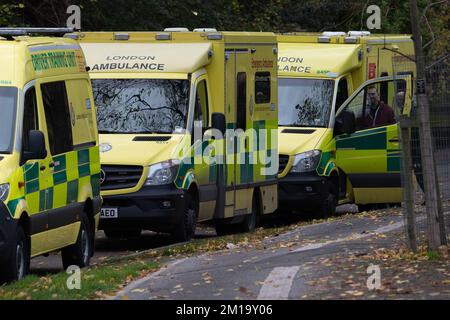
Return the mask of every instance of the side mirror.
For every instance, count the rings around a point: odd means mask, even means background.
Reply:
[[[47,154],[47,151],[45,145],[45,140],[44,135],[41,131],[37,130],[33,130],[29,131],[29,150],[24,150],[23,157],[23,161],[25,162],[28,160],[33,160],[42,159],[46,158]]]
[[[226,129],[226,122],[225,115],[222,113],[212,113],[212,127],[210,128],[218,130],[223,134],[221,135],[225,135]]]
[[[353,112],[346,111],[342,111],[336,118],[335,123],[335,135],[346,134],[351,134],[355,132],[356,130],[356,121],[355,116]]]

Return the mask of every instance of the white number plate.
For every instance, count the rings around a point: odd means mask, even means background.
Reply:
[[[101,208],[100,217],[100,218],[104,219],[111,218],[118,218],[118,208]]]

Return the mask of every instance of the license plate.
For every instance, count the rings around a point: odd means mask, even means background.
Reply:
[[[100,218],[105,219],[114,218],[118,218],[118,208],[102,208],[101,207]]]

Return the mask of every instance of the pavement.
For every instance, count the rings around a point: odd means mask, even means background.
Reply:
[[[148,300],[155,299],[201,300],[308,299],[450,299],[450,267],[447,250],[444,256],[433,260],[418,258],[405,259],[401,254],[405,252],[404,225],[401,209],[391,209],[365,214],[348,215],[341,219],[299,227],[286,233],[267,238],[257,244],[251,243],[238,246],[231,245],[225,250],[187,257],[170,261],[160,270],[130,284],[117,294],[114,299]],[[418,225],[426,223],[426,217],[419,213],[417,220]]]

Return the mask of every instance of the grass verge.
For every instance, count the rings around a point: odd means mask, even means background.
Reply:
[[[169,247],[149,250],[128,256],[113,257],[87,269],[81,271],[81,288],[71,290],[67,289],[67,281],[70,275],[64,272],[44,276],[30,275],[21,281],[6,285],[0,287],[0,299],[27,299],[31,300],[66,299],[99,299],[107,297],[121,289],[129,283],[159,269],[161,259],[169,257],[178,257],[217,251],[226,249],[232,244],[238,248],[256,248],[262,245],[261,241],[269,237],[283,234],[302,226],[323,222],[326,220],[303,221],[286,226],[267,228],[259,228],[255,232],[244,234],[239,234],[203,239],[196,239],[188,243],[174,245]],[[331,218],[326,221],[343,220],[356,216],[350,214]],[[361,217],[366,216],[362,213]]]

